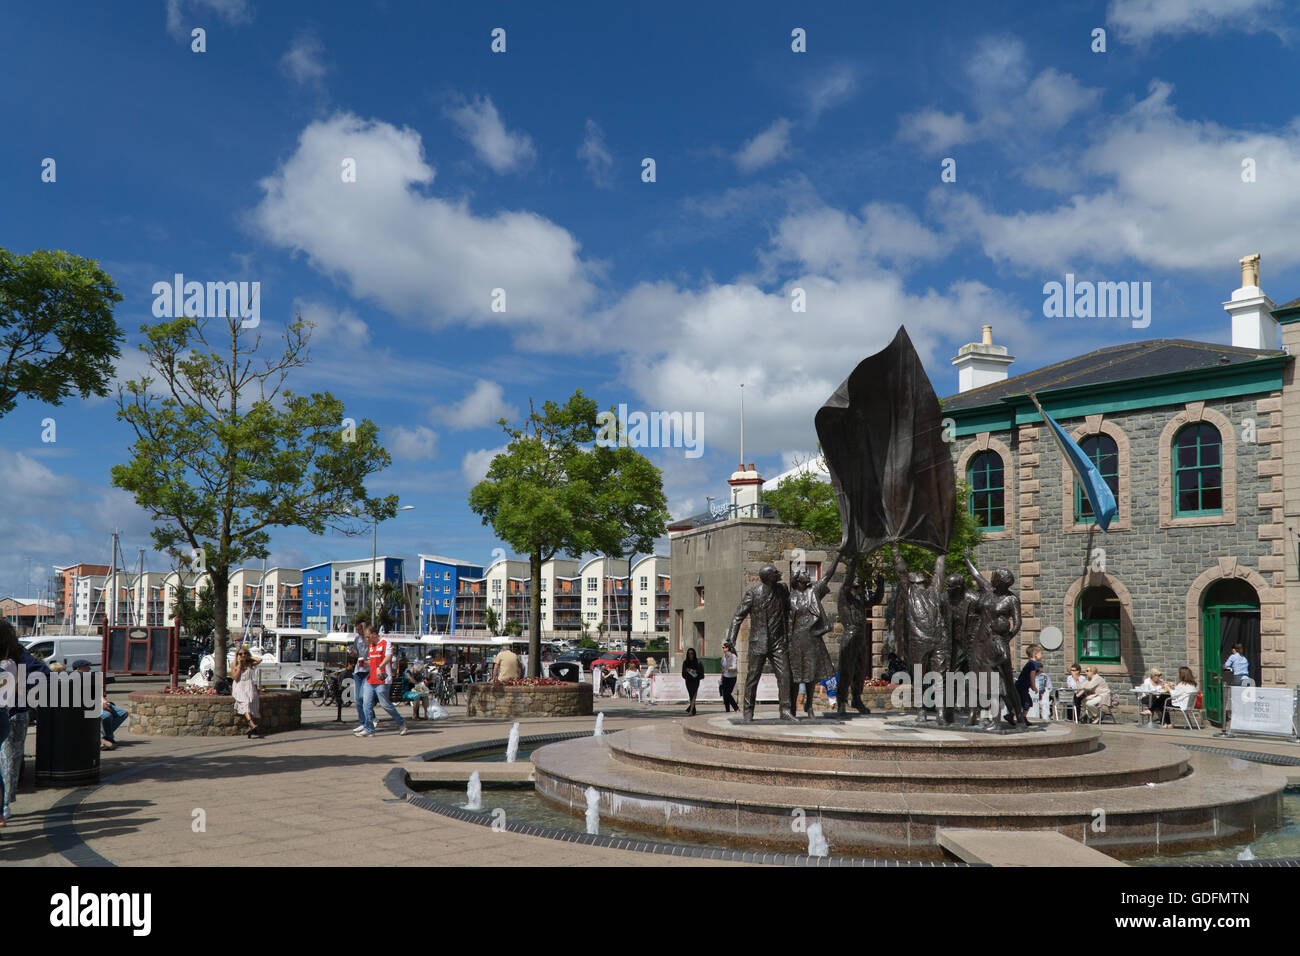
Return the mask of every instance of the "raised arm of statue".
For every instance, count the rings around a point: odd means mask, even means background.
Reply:
[[[747,589],[734,615],[727,634],[726,641],[734,647],[740,625],[749,614],[752,609],[753,601],[753,594],[752,590]]]
[[[987,591],[991,590],[991,585],[980,573],[971,560],[968,552],[965,557],[967,567],[975,581],[978,587],[982,591]]]
[[[830,582],[836,572],[842,556],[840,552],[837,552],[835,557],[829,568],[818,580],[813,586],[814,593],[820,601],[830,590]]]

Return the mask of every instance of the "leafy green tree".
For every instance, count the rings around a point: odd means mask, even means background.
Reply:
[[[505,451],[494,458],[484,479],[470,491],[469,504],[515,552],[528,555],[531,574],[531,612],[529,630],[529,676],[536,676],[541,654],[541,565],[561,551],[576,559],[587,553],[620,556],[652,550],[654,540],[663,534],[669,519],[660,471],[646,457],[620,440],[614,448],[595,444],[598,423],[597,404],[579,390],[563,405],[548,400],[540,412],[530,404],[530,417],[517,429],[503,419],[499,423],[511,439]]]
[[[189,588],[183,587],[178,589],[174,612],[182,632],[189,637],[204,642],[209,640],[214,629],[215,611],[215,599],[211,584],[205,584],[199,592],[197,601],[190,597]]]
[[[366,596],[364,606],[357,617],[366,622],[375,621],[377,627],[382,626],[386,632],[393,632],[404,618],[399,619],[398,610],[407,607],[408,601],[401,586],[396,581],[382,580],[374,590],[373,596],[378,602],[378,608],[372,608],[371,594]]]
[[[12,410],[20,396],[59,406],[74,390],[83,398],[108,395],[124,334],[113,318],[113,305],[123,300],[110,276],[100,269],[97,262],[62,251],[37,250],[23,257],[0,247],[0,418]]]
[[[830,482],[819,477],[810,470],[785,478],[776,489],[763,492],[763,501],[774,508],[783,521],[809,533],[815,540],[837,546],[842,539],[842,527],[838,508]],[[968,488],[959,478],[956,483],[956,501],[953,534],[947,554],[946,565],[949,572],[959,571],[965,573],[963,554],[968,549],[973,552],[982,539],[968,506]],[[893,561],[893,545],[886,545],[870,556],[862,557],[859,571],[869,581],[877,574],[883,574],[892,585],[898,583]],[[934,566],[935,554],[923,548],[902,543],[901,552],[909,570],[931,572]]]
[[[484,617],[484,625],[493,636],[497,636],[500,623],[494,608],[488,607],[485,612]]]
[[[512,620],[507,621],[504,630],[504,634],[508,636],[518,636],[522,634],[523,630],[522,625],[516,620]]]
[[[390,517],[396,513],[397,497],[371,498],[365,488],[367,477],[389,465],[390,457],[378,442],[378,427],[368,420],[345,427],[343,404],[328,393],[297,395],[284,387],[290,373],[307,364],[310,326],[298,317],[284,329],[282,352],[263,354],[260,335],[251,335],[238,316],[221,320],[228,334],[218,343],[208,341],[209,321],[184,317],[141,328],[147,339],[141,346],[153,374],[119,388],[118,418],[131,426],[136,435],[129,462],[112,467],[112,484],[129,491],[154,520],[153,539],[160,550],[191,556],[191,569],[209,571],[216,595],[227,594],[231,567],[266,557],[271,528],[297,526],[321,535],[328,527],[349,535],[370,529],[369,516]],[[218,678],[226,676],[228,604],[219,599],[214,606],[214,653]]]

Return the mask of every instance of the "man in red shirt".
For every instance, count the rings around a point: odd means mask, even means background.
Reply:
[[[375,731],[374,712],[376,700],[399,725],[399,736],[407,733],[406,723],[390,700],[389,691],[391,678],[392,644],[367,625],[369,673],[364,686],[365,702],[363,728],[355,732],[355,736],[364,737],[374,736]]]

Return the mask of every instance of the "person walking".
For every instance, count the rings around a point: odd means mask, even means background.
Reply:
[[[11,701],[16,701],[17,684],[16,673],[16,664],[12,659],[0,660],[0,741],[7,740],[10,722],[9,705]],[[7,806],[5,798],[5,775],[0,772],[0,810]],[[5,827],[7,814],[0,813],[0,828]]]
[[[236,714],[241,714],[246,717],[249,727],[247,738],[252,739],[259,735],[258,730],[260,715],[260,691],[254,679],[254,671],[261,660],[253,657],[245,645],[237,651],[234,664],[232,694],[234,698]]]
[[[407,724],[391,701],[389,695],[389,682],[393,651],[392,644],[371,628],[367,628],[369,673],[365,687],[366,702],[363,728],[354,735],[361,737],[371,737],[375,734],[374,712],[377,701],[399,726],[399,736],[407,734]]]
[[[683,664],[682,673],[688,690],[689,702],[686,713],[691,716],[696,714],[696,698],[700,684],[704,676],[703,668],[693,646],[687,650]]]
[[[720,691],[724,705],[724,712],[739,711],[740,709],[734,697],[734,689],[737,683],[738,671],[738,657],[732,644],[724,643],[721,661],[722,669],[720,683]]]
[[[8,711],[8,729],[4,737],[0,737],[0,774],[4,787],[4,804],[0,814],[0,820],[7,820],[11,814],[11,808],[16,799],[24,759],[25,745],[31,714],[24,699],[20,707],[17,692],[20,688],[17,679],[23,672],[29,688],[39,673],[49,677],[50,669],[21,645],[16,629],[9,621],[0,620],[0,663],[15,677],[15,694],[13,702]]]
[[[354,702],[358,718],[358,725],[353,732],[358,733],[365,729],[365,693],[366,683],[369,673],[369,643],[366,637],[366,623],[364,619],[358,619],[355,623],[356,636],[353,643],[356,658],[353,670],[353,688]]]

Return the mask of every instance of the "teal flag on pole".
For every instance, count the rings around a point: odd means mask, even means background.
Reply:
[[[1098,526],[1104,533],[1118,510],[1114,495],[1095,464],[1080,447],[1040,405],[1035,395],[1030,392],[1029,396],[1047,424],[1070,465],[1091,505]]]

